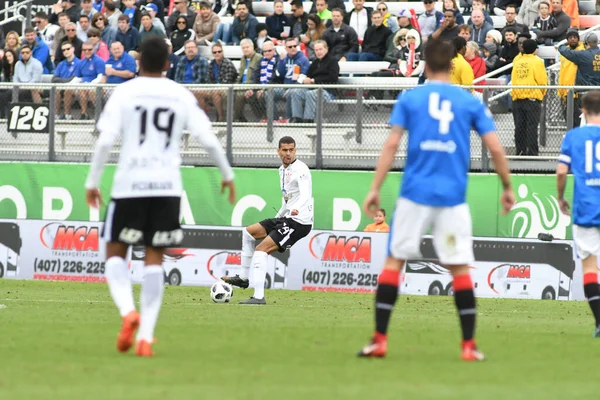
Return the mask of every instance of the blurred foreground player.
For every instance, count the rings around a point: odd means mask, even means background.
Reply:
[[[179,149],[183,130],[187,129],[197,138],[219,168],[223,179],[221,189],[229,188],[229,203],[235,202],[234,175],[219,142],[213,134],[208,118],[198,106],[195,98],[186,88],[161,76],[169,68],[167,44],[161,38],[148,38],[141,44],[140,77],[119,85],[108,101],[97,126],[100,133],[96,146],[89,175],[86,182],[86,201],[92,207],[99,207],[102,199],[98,188],[104,164],[116,139],[121,137],[121,151],[103,228],[102,237],[107,242],[105,274],[111,295],[122,317],[122,327],[117,339],[117,349],[123,353],[132,346],[134,334],[138,328],[136,354],[140,356],[153,356],[154,331],[162,302],[164,283],[162,264],[164,249],[178,245],[184,236],[180,226],[180,200],[183,190],[180,169],[181,160]],[[140,294],[141,317],[135,308],[129,271],[125,259],[128,247],[142,243],[146,247],[144,279]]]
[[[364,201],[364,210],[371,218],[380,205],[380,188],[392,164],[403,133],[408,131],[408,154],[400,192],[391,226],[387,259],[379,277],[375,303],[376,330],[371,342],[357,354],[363,357],[382,357],[386,356],[388,322],[399,292],[399,276],[406,260],[421,258],[420,247],[422,236],[432,227],[434,247],[441,264],[449,269],[453,277],[454,295],[462,329],[462,359],[470,361],[484,360],[484,355],[477,349],[474,339],[476,306],[469,266],[474,260],[472,245],[472,227],[470,211],[465,199],[470,158],[470,131],[473,126],[489,150],[504,188],[501,201],[504,212],[508,212],[514,203],[514,196],[510,184],[510,175],[504,151],[495,133],[495,126],[489,110],[476,98],[466,90],[450,84],[451,60],[454,52],[451,44],[438,41],[428,41],[426,49],[426,74],[430,82],[400,95],[390,118],[391,131],[380,156],[371,190]]]
[[[561,210],[564,214],[569,214],[569,202],[564,198],[567,175],[570,169],[574,178],[573,211],[573,221],[572,232],[578,256],[582,260],[584,293],[595,319],[595,326],[594,337],[600,337],[600,286],[598,282],[597,256],[600,252],[600,91],[589,91],[582,99],[582,110],[587,125],[568,131],[563,140],[557,171],[557,179],[558,199]]]

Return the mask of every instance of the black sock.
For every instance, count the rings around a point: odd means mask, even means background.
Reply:
[[[455,291],[454,297],[460,320],[462,332],[463,340],[467,341],[473,339],[475,327],[476,313],[476,305],[474,293],[472,289]]]
[[[589,283],[584,285],[584,293],[590,307],[594,316],[596,322],[596,326],[600,325],[600,283]]]
[[[383,284],[379,283],[376,294],[375,303],[376,332],[385,335],[387,332],[390,316],[398,296],[398,286],[387,284]]]

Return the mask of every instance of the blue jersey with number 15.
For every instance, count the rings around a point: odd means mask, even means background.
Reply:
[[[400,94],[391,115],[390,125],[403,127],[408,133],[408,144],[407,157],[400,195],[416,203],[436,207],[448,207],[465,203],[466,199],[467,176],[470,162],[470,133],[472,126],[480,136],[495,131],[495,124],[487,107],[469,92],[454,85],[438,82],[432,82]]]

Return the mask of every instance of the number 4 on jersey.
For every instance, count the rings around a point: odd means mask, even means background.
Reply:
[[[429,100],[429,105],[428,110],[431,117],[439,121],[439,134],[448,134],[450,129],[450,122],[454,120],[454,115],[451,110],[451,102],[448,100],[444,100],[440,102],[440,96],[438,92],[430,93]]]

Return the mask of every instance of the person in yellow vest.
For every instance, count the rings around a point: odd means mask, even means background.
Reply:
[[[561,55],[560,60],[559,82],[558,82],[559,86],[574,86],[578,68],[576,64]],[[567,33],[567,43],[570,49],[576,51],[585,50],[584,44],[580,40],[579,32],[572,30]],[[566,105],[567,101],[568,89],[558,89],[558,96],[561,98],[565,120],[567,119],[567,110]],[[580,114],[578,109],[574,106],[573,126],[574,128],[580,126]],[[575,92],[573,96],[577,97],[579,93]]]
[[[466,51],[466,41],[463,37],[457,36],[452,39],[455,49],[455,56],[452,60],[452,66],[450,76],[450,80],[452,84],[467,86],[473,86],[474,75],[473,70],[469,63],[463,58]]]
[[[374,223],[370,224],[365,227],[364,232],[389,232],[391,227],[385,222],[386,214],[385,209],[378,209],[374,218]]]
[[[515,132],[515,137],[516,155],[537,156],[539,152],[538,145],[538,128],[541,112],[541,104],[546,92],[546,89],[512,89],[513,113]],[[535,54],[537,50],[537,41],[530,39],[523,41],[523,54],[517,60],[513,61],[513,67],[511,77],[512,86],[548,86],[548,78],[543,60]]]

